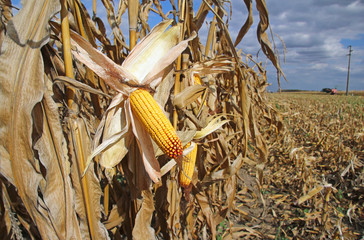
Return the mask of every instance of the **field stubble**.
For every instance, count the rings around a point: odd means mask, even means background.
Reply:
[[[276,138],[268,139],[270,146],[270,155],[264,171],[264,184],[259,187],[253,177],[254,173],[247,164],[241,171],[242,180],[239,186],[236,208],[234,214],[240,234],[234,237],[246,237],[264,239],[362,239],[364,232],[364,167],[364,96],[335,96],[319,94],[281,93],[283,94],[269,94],[268,98],[272,105],[281,113],[285,131]]]

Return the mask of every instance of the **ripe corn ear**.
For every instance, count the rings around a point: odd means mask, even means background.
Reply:
[[[183,150],[181,141],[177,135],[173,127],[168,119],[164,114],[162,110],[154,99],[148,91],[142,89],[138,89],[131,93],[130,98],[130,102],[132,110],[143,125],[152,138],[165,154],[166,154],[171,158],[175,159],[183,154]]]
[[[191,181],[194,171],[195,164],[197,155],[197,152],[198,148],[196,143],[192,151],[185,156],[182,163],[182,169],[180,172],[179,181],[180,179],[180,185],[185,188],[188,187]],[[191,144],[189,142],[186,147],[187,147]]]

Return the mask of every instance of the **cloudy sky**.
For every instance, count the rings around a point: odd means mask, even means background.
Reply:
[[[352,48],[349,90],[364,90],[364,0],[266,0],[272,30],[274,34],[274,40],[279,51],[281,59],[281,67],[287,79],[281,79],[281,89],[318,90],[327,87],[345,91],[347,79],[349,44]],[[254,22],[251,28],[238,47],[246,53],[250,53],[260,61],[266,62],[266,58],[259,52],[260,46],[257,40],[256,31],[259,20],[259,15],[255,7],[255,0],[253,10]],[[234,41],[247,16],[247,10],[243,0],[231,0],[232,4],[225,4],[225,8],[229,13],[232,6],[232,15],[229,21],[229,30]],[[276,72],[271,63],[267,62],[266,68],[268,72],[268,81],[271,85],[268,89],[275,92],[278,88]],[[201,42],[205,43],[207,28],[200,31]],[[127,34],[127,18],[125,14],[124,23],[121,27],[123,32]],[[164,12],[168,11],[169,1],[162,1]],[[195,13],[202,0],[194,1]],[[212,19],[212,13],[205,21],[209,23]],[[284,55],[282,40],[286,48],[286,54]],[[105,15],[100,8],[99,15]],[[161,21],[160,17],[156,17],[156,22]],[[86,5],[92,0],[86,0]]]
[[[281,80],[281,89],[320,90],[325,87],[336,88],[340,90],[345,90],[347,77],[349,44],[352,48],[349,90],[364,90],[364,1],[355,0],[273,0],[266,0],[272,31],[283,40],[287,50],[284,64],[283,59],[283,45],[280,39],[275,36],[275,41],[281,57],[281,66],[287,78],[288,82]],[[233,9],[233,15],[229,27],[232,37],[236,36],[246,17],[245,5],[242,0],[232,1]],[[251,29],[238,47],[255,56],[259,49],[256,38],[256,27],[260,17],[255,10],[254,23]],[[268,63],[268,82],[272,84],[270,90],[277,91],[276,71]],[[260,53],[258,59],[264,62],[264,56]]]
[[[281,58],[281,67],[287,79],[287,83],[282,77],[281,82],[281,89],[320,90],[327,87],[346,91],[349,44],[352,48],[349,90],[364,90],[364,0],[266,0],[271,27],[274,34],[274,39]],[[254,22],[250,30],[238,46],[242,50],[253,55],[259,61],[266,62],[266,58],[259,50],[260,46],[257,41],[256,32],[259,16],[253,0],[253,10]],[[247,11],[243,0],[232,0],[232,14],[229,24],[230,33],[234,41],[247,16]],[[267,62],[266,68],[268,72],[268,81],[271,85],[268,89],[275,92],[278,88],[276,72],[271,63]],[[102,18],[107,26],[106,13],[102,4],[98,0],[98,16]],[[127,37],[128,31],[128,25],[127,14],[124,14],[121,26],[122,31]],[[92,14],[92,0],[81,0],[89,10]],[[205,43],[207,29],[200,31],[200,39]],[[169,1],[162,1],[164,13],[170,5]],[[195,13],[200,4],[201,0],[194,1]],[[281,38],[286,48],[285,63],[284,58],[283,46]],[[225,8],[229,13],[231,5],[226,3]],[[209,23],[212,19],[212,14],[205,20]],[[162,18],[156,17],[154,22],[159,22]],[[119,1],[114,0],[116,10]],[[18,0],[12,2],[20,5]]]

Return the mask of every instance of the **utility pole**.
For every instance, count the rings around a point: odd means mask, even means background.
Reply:
[[[352,45],[351,47],[351,45],[347,46],[349,47],[349,55],[348,53],[349,57],[348,68],[347,77],[347,81],[346,92],[346,96],[348,96],[349,85],[350,69],[351,53],[353,50],[351,50]]]

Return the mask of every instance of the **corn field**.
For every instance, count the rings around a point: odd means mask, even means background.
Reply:
[[[333,116],[324,116],[319,124],[351,137],[339,139],[342,144],[332,149],[338,139],[311,125],[303,117],[289,113],[283,100],[267,96],[265,89],[268,85],[265,67],[242,49],[236,49],[254,22],[258,20],[257,39],[265,56],[276,68],[279,76],[284,76],[279,63],[278,53],[268,38],[269,14],[264,0],[244,1],[246,14],[236,38],[232,40],[228,27],[229,18],[234,12],[229,1],[203,0],[198,7],[194,1],[184,0],[166,2],[129,0],[93,2],[92,16],[80,0],[23,1],[21,9],[13,8],[11,0],[1,0],[0,45],[0,187],[0,239],[297,239],[309,238],[334,239],[355,239],[360,237],[363,213],[363,163],[359,153],[363,151],[363,115],[357,114],[354,120],[359,133],[325,121],[352,120],[341,112]],[[338,193],[347,193],[350,186],[360,187],[350,192],[353,196],[342,204],[337,204]],[[301,138],[302,131],[313,136],[315,151]],[[107,23],[97,16],[99,8],[107,9]],[[319,167],[335,169],[322,179]],[[202,42],[200,33],[203,26],[208,27],[206,42]],[[150,18],[157,15],[160,22],[150,27]],[[291,130],[285,126],[293,125],[299,120],[301,126]],[[120,25],[128,25],[129,32],[122,32]],[[337,174],[341,174],[340,182],[331,181]],[[122,17],[128,15],[128,22],[122,22]],[[257,16],[253,16],[253,6],[257,9]],[[296,217],[293,207],[302,215]],[[213,16],[213,21],[207,21],[207,16]],[[350,213],[348,217],[343,214],[344,210]]]

